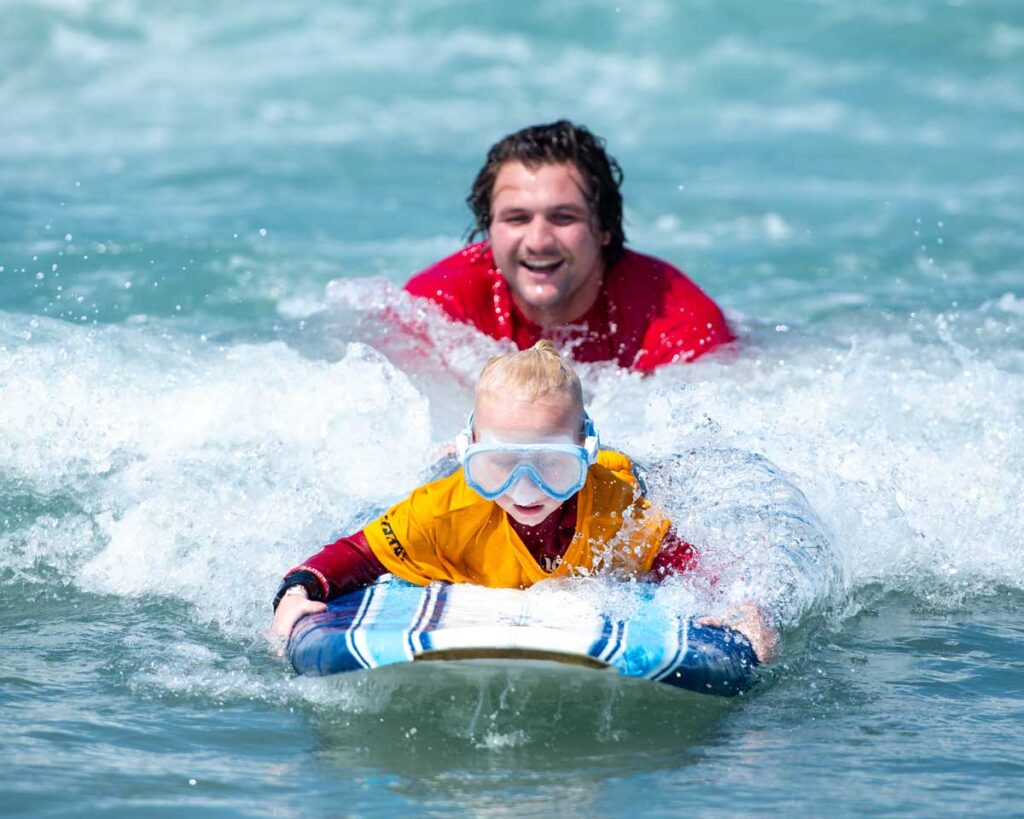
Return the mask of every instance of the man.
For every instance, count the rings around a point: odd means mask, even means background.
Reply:
[[[513,340],[520,349],[528,349],[540,338],[549,338],[580,362],[611,361],[646,373],[662,365],[691,360],[734,339],[720,309],[683,273],[666,262],[625,249],[622,223],[621,168],[603,149],[603,142],[583,127],[564,121],[529,127],[505,137],[492,147],[467,199],[476,219],[470,238],[486,237],[415,275],[405,286],[411,294],[434,301],[452,319],[473,325],[493,338]]]

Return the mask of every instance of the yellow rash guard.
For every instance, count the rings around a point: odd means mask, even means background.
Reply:
[[[603,450],[589,470],[585,484],[578,494],[575,533],[558,566],[548,573],[538,564],[511,525],[505,512],[495,502],[484,499],[466,485],[461,468],[449,477],[418,487],[412,494],[362,530],[376,557],[393,575],[422,586],[434,581],[469,582],[492,587],[525,588],[542,579],[586,573],[611,568],[634,573],[648,572],[671,522],[654,511],[640,493],[628,456]]]

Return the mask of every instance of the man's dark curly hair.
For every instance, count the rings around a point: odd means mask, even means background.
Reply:
[[[622,199],[620,188],[624,176],[618,162],[606,153],[604,140],[594,135],[585,126],[578,126],[567,120],[560,120],[553,123],[528,127],[507,136],[491,147],[484,165],[478,172],[466,201],[476,220],[467,233],[467,239],[472,240],[486,236],[492,219],[491,200],[494,184],[500,169],[506,162],[517,161],[532,169],[543,164],[573,163],[583,178],[591,211],[597,218],[600,230],[609,234],[610,242],[601,249],[606,266],[610,268],[622,255],[625,236],[622,224]]]

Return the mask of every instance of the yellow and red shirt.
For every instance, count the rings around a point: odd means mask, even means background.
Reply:
[[[335,541],[286,574],[278,593],[293,584],[303,585],[312,599],[329,599],[372,582],[387,571],[421,586],[434,581],[469,582],[495,587],[527,587],[542,579],[612,569],[637,575],[649,572],[654,579],[691,570],[697,558],[693,548],[671,530],[669,521],[655,511],[641,495],[628,457],[605,449],[589,469],[585,487],[538,527],[525,527],[512,521],[496,503],[483,499],[465,484],[461,470],[446,478],[422,486],[362,530]]]
[[[421,586],[435,581],[468,582],[493,587],[525,588],[542,579],[612,569],[638,574],[648,571],[671,523],[641,498],[629,459],[618,452],[601,451],[576,499],[576,530],[558,565],[548,572],[537,561],[513,527],[507,515],[496,503],[482,498],[466,485],[461,469],[449,477],[421,486],[361,531],[375,556],[390,573]]]

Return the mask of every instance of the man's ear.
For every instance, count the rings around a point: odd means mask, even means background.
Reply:
[[[606,246],[610,244],[611,238],[609,231],[604,231],[601,235],[601,245]]]

